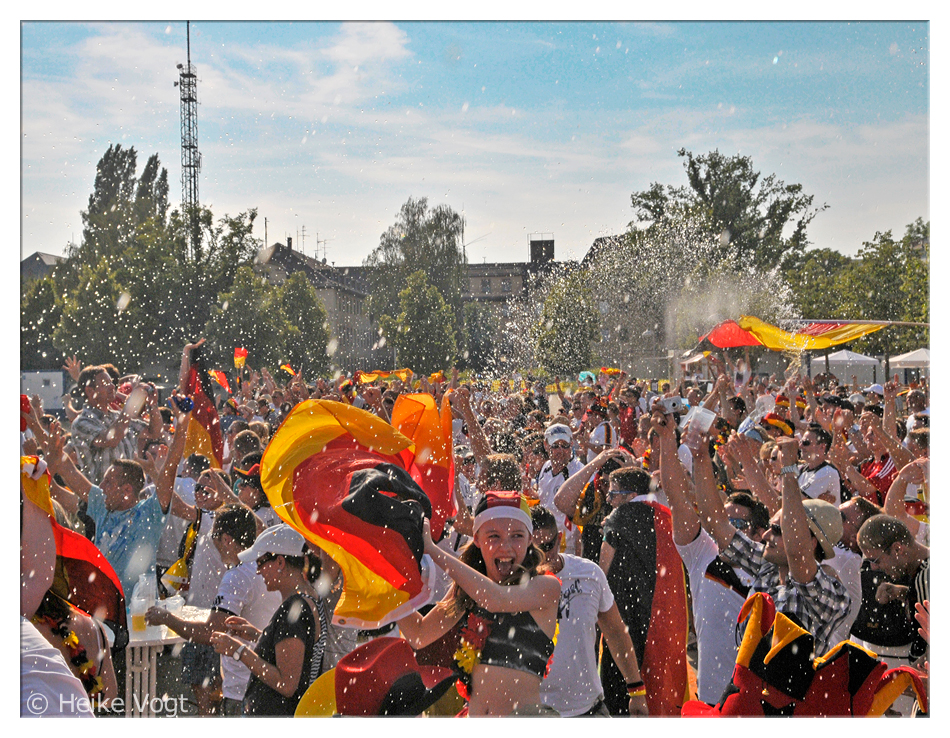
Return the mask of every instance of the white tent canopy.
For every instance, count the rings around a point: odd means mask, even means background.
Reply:
[[[869,356],[864,355],[848,350],[841,350],[828,355],[827,359],[830,364],[856,364],[872,366],[880,364],[879,360]],[[824,360],[820,357],[812,359],[820,364]]]
[[[890,359],[889,365],[891,369],[903,369],[926,368],[930,366],[930,358],[929,349],[925,348],[921,348]]]
[[[845,381],[853,379],[864,386],[878,381],[878,377],[881,373],[881,363],[873,357],[864,355],[845,349],[827,355],[827,366],[831,373]],[[826,370],[825,356],[812,352],[810,367],[810,373],[812,377]]]

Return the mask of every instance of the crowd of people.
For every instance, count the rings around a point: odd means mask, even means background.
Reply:
[[[21,715],[34,695],[70,692],[96,699],[83,715],[101,714],[124,693],[126,665],[121,636],[68,600],[69,586],[38,520],[51,511],[57,525],[86,537],[112,567],[127,601],[143,580],[163,599],[182,594],[187,604],[208,611],[205,620],[187,620],[159,603],[144,614],[149,625],[165,625],[188,641],[180,656],[182,677],[198,715],[294,715],[324,700],[338,713],[399,715],[678,716],[689,699],[715,706],[731,688],[741,638],[740,613],[751,594],[767,593],[777,610],[812,635],[816,659],[848,639],[892,667],[910,666],[926,681],[929,653],[929,388],[925,378],[907,388],[893,380],[864,387],[826,375],[781,378],[739,372],[712,355],[702,377],[660,383],[630,379],[622,370],[585,373],[568,387],[521,380],[493,383],[439,376],[318,379],[309,383],[299,374],[279,383],[266,369],[244,371],[235,392],[219,390],[212,415],[223,440],[220,457],[188,449],[189,427],[199,410],[191,376],[204,340],[184,347],[178,385],[165,405],[155,386],[108,364],[84,366],[75,356],[65,366],[76,385],[64,419],[47,414],[36,396],[21,404],[21,480],[48,478],[49,509],[21,490],[21,576]],[[260,475],[268,445],[295,406],[312,399],[348,404],[389,422],[399,396],[428,392],[452,412],[455,513],[436,531],[424,520],[421,551],[437,571],[429,603],[374,630],[347,627],[332,618],[344,585],[340,564],[274,511]],[[927,714],[926,702],[910,689],[887,706],[889,715]],[[346,690],[333,685],[351,673]]]

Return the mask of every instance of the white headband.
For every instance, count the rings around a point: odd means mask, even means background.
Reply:
[[[505,518],[517,520],[521,522],[527,527],[529,534],[533,532],[533,525],[530,517],[520,506],[516,507],[509,505],[496,505],[481,512],[474,518],[473,529],[473,537],[482,525],[490,520]]]

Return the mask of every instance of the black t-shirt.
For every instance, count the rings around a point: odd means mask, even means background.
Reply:
[[[266,662],[276,665],[276,646],[287,638],[297,638],[305,644],[303,668],[297,688],[291,697],[284,697],[269,687],[252,674],[243,701],[243,711],[245,715],[293,715],[301,698],[314,679],[321,673],[323,657],[327,638],[327,620],[323,604],[299,594],[294,594],[282,603],[263,632],[254,651]],[[317,617],[319,617],[319,636],[317,636]]]
[[[885,647],[900,647],[912,642],[916,633],[916,623],[907,617],[907,604],[899,599],[886,604],[877,603],[876,592],[882,582],[889,581],[882,572],[872,570],[866,561],[861,568],[862,603],[851,629],[852,635],[870,644]]]

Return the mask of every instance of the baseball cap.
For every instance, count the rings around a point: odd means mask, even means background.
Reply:
[[[557,423],[549,426],[544,432],[544,439],[549,445],[553,445],[556,441],[565,441],[569,444],[572,443],[572,434],[570,429],[566,424]]]
[[[268,528],[261,534],[250,548],[237,555],[241,562],[255,561],[266,553],[288,556],[303,556],[305,543],[304,536],[287,524],[280,524]]]

